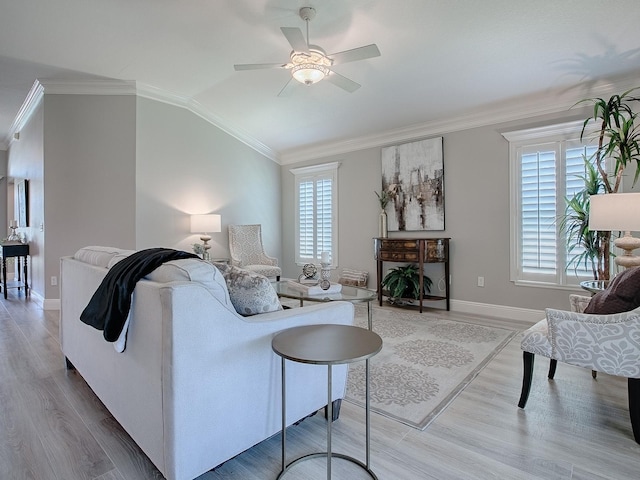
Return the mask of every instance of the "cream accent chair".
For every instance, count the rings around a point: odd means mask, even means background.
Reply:
[[[255,272],[270,278],[274,277],[279,281],[281,274],[281,269],[278,265],[278,260],[266,254],[262,243],[261,224],[255,224],[251,225],[228,225],[229,237],[229,245],[232,265]]]
[[[518,406],[524,409],[530,392],[535,354],[551,358],[548,378],[553,379],[558,361],[577,366],[591,369],[594,380],[598,371],[609,374],[628,378],[629,409],[634,439],[640,444],[640,307],[628,312],[605,315],[596,315],[582,313],[590,298],[572,294],[570,298],[572,311],[546,309],[546,317],[524,332],[521,344],[523,352],[524,374],[521,394]]]

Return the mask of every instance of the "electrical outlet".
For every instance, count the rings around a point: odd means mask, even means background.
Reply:
[[[485,281],[484,277],[480,276],[479,275],[477,283],[478,287],[484,287],[485,285]]]
[[[56,276],[51,276],[50,282],[51,284],[51,286],[56,286],[58,284],[58,280]]]

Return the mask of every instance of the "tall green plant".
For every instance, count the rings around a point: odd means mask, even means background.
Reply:
[[[590,123],[595,123],[598,147],[595,153],[595,163],[603,182],[606,193],[617,193],[621,183],[624,170],[629,164],[636,163],[636,168],[634,176],[634,185],[640,175],[640,125],[636,124],[638,113],[633,111],[632,105],[636,102],[640,102],[640,97],[630,96],[631,92],[640,88],[636,87],[627,91],[620,95],[613,95],[607,100],[600,98],[585,99],[576,104],[590,103],[593,107],[593,115],[584,121],[581,136],[581,141],[587,133],[587,128]],[[612,180],[607,172],[605,161],[608,157],[615,161]]]
[[[581,133],[581,140],[592,135],[586,128],[592,123],[596,128],[594,135],[597,140],[597,148],[591,160],[597,171],[605,194],[618,193],[625,169],[635,161],[634,186],[640,175],[640,124],[637,123],[638,113],[633,111],[633,107],[640,101],[640,97],[631,96],[632,92],[640,88],[636,87],[621,94],[612,95],[608,100],[600,98],[593,98],[580,101],[576,105],[592,104],[593,114],[584,121]],[[597,247],[597,267],[596,280],[609,280],[611,249],[611,232],[598,232],[591,234],[581,228],[570,223],[568,231],[574,233],[574,245],[591,241],[589,245],[591,253],[585,255],[594,254]],[[574,197],[574,204],[567,207],[572,209],[568,214],[579,218],[586,213],[586,220],[588,228],[588,200],[584,198]],[[607,158],[613,160],[613,175],[608,174],[606,162]],[[587,204],[587,210],[580,213],[580,209],[584,210]],[[586,185],[584,195],[588,194]]]
[[[567,206],[563,215],[560,220],[560,228],[565,234],[569,254],[573,256],[568,260],[567,268],[573,267],[575,272],[581,267],[591,270],[596,281],[600,270],[605,270],[601,262],[601,253],[604,244],[610,240],[606,234],[610,232],[597,232],[589,229],[589,218],[590,196],[599,194],[604,188],[597,169],[588,159],[584,158],[586,172],[584,176],[577,176],[584,181],[584,188],[577,192],[570,198],[565,198]]]

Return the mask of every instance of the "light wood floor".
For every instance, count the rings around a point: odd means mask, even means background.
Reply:
[[[554,381],[546,380],[547,360],[538,358],[532,391],[526,411],[516,407],[521,384],[521,353],[517,336],[425,431],[420,431],[372,413],[372,468],[381,480],[466,479],[640,479],[640,446],[633,441],[628,414],[625,379],[601,375],[594,382],[589,371],[560,364]],[[0,300],[0,480],[142,480],[163,478],[104,408],[77,373],[66,371],[57,340],[58,312],[43,311],[16,291],[10,291],[8,301]],[[202,476],[198,480],[266,480],[275,478],[280,468],[280,436],[277,435]],[[340,418],[334,425],[333,450],[364,459],[364,410],[344,401]],[[323,449],[326,425],[321,415],[317,415],[288,430],[289,453],[293,456]],[[325,460],[319,459],[303,463],[287,474],[286,479],[325,479]],[[369,478],[358,469],[345,461],[334,460],[334,479],[353,480]],[[480,322],[501,326],[505,321],[484,318]],[[462,317],[451,312],[450,318]]]

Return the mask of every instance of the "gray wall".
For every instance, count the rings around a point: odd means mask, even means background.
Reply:
[[[453,301],[466,302],[468,306],[483,304],[538,310],[548,307],[568,309],[568,290],[545,288],[515,286],[509,279],[509,159],[508,142],[501,136],[501,132],[584,118],[585,111],[573,111],[566,113],[444,134],[445,218],[446,230],[441,232],[390,232],[391,237],[442,236],[451,238],[451,293]],[[381,189],[381,147],[282,166],[283,202],[283,256],[284,275],[294,277],[299,274],[301,268],[294,263],[294,179],[289,170],[293,167],[339,161],[339,265],[337,274],[341,268],[355,268],[369,271],[370,276],[369,287],[374,289],[376,266],[373,256],[372,238],[378,235],[379,204],[373,192]],[[442,268],[431,266],[428,273],[435,283],[444,281]],[[485,287],[477,287],[478,276],[485,277]],[[386,263],[385,270],[395,265]]]
[[[202,243],[198,235],[190,233],[190,214],[217,213],[222,216],[222,232],[211,234],[211,257],[229,257],[227,225],[261,223],[266,251],[276,257],[281,257],[280,169],[278,165],[204,120],[185,109],[139,97],[137,123],[137,162],[136,185],[137,193],[136,248],[144,248],[160,245],[192,251],[192,243]]]
[[[46,273],[59,271],[59,257],[72,254],[78,249],[87,245],[117,245],[126,248],[135,248],[135,96],[55,95],[45,95],[44,101],[45,123],[44,137],[45,147],[45,190],[44,205],[46,225]],[[50,274],[45,277],[46,298],[58,298],[58,288],[50,285]]]
[[[8,179],[7,175],[8,153],[6,150],[0,150],[0,177],[4,177],[0,181],[0,206],[0,238],[6,238],[8,235],[9,226],[8,211],[8,205],[9,201],[8,196]]]
[[[223,232],[213,235],[213,257],[228,257],[228,236],[226,226],[231,223],[262,223],[266,248],[270,254],[281,257],[281,234],[280,169],[278,165],[187,110],[131,95],[46,95],[20,133],[20,141],[11,143],[8,156],[8,176],[30,179],[30,225],[25,231],[31,250],[31,282],[34,292],[48,300],[59,299],[58,286],[51,286],[51,276],[59,276],[59,259],[86,245],[108,245],[131,249],[164,246],[191,250],[191,244],[201,240],[189,232],[189,214],[214,212],[222,214]]]
[[[44,296],[44,275],[45,269],[44,256],[45,246],[44,237],[34,225],[40,225],[44,220],[43,196],[44,192],[44,135],[44,109],[41,103],[32,114],[29,121],[20,132],[20,139],[11,143],[8,153],[7,173],[11,180],[29,179],[29,187],[28,203],[29,215],[29,226],[17,231],[24,233],[30,244],[30,262],[29,279],[30,287],[36,292]],[[14,212],[9,211],[10,220],[18,217]]]

